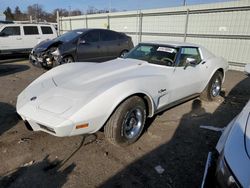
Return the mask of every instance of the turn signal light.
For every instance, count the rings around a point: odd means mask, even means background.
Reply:
[[[88,127],[88,123],[84,124],[78,125],[77,124],[76,129],[84,128],[87,128]]]

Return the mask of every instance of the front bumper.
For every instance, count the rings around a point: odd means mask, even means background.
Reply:
[[[209,152],[207,160],[205,169],[202,183],[201,188],[240,188],[242,187],[234,175],[226,161],[223,154],[219,155],[218,152]]]
[[[32,65],[37,67],[42,68],[49,69],[60,64],[61,64],[61,62],[62,58],[59,56],[53,57],[55,56],[49,55],[36,55],[33,53],[31,53],[29,57],[29,60]]]
[[[54,117],[46,115],[47,120],[46,120],[42,122],[41,119],[36,120],[26,117],[25,117],[22,115],[20,115],[25,124],[27,128],[27,129],[35,131],[42,131],[50,134],[56,136],[60,137],[71,136],[73,131],[75,127],[74,123],[69,120],[60,119],[60,118],[54,116]],[[49,121],[54,122],[52,123],[48,123]]]

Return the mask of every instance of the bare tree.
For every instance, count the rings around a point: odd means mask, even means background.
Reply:
[[[27,14],[30,16],[34,17],[37,21],[42,20],[44,19],[44,15],[45,11],[43,9],[42,5],[36,4],[34,4],[27,7]]]
[[[98,10],[94,7],[93,6],[89,6],[87,10],[87,14],[96,14]]]
[[[74,9],[76,10],[71,11],[70,15],[71,13],[71,16],[75,16],[80,15],[83,13],[78,9]]]
[[[69,14],[68,10],[64,9],[56,9],[53,11],[53,15],[57,16],[56,15],[57,10],[58,11],[60,16],[68,16]]]

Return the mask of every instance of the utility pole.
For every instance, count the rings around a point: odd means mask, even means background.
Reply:
[[[111,0],[109,0],[109,13],[111,13]]]
[[[69,5],[69,16],[71,16],[71,5]]]

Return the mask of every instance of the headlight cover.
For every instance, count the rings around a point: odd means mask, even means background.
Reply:
[[[216,171],[216,178],[217,182],[220,186],[222,188],[239,188],[241,187],[237,180],[234,176],[226,161],[224,157],[224,155],[220,155],[219,159],[218,160]]]
[[[60,52],[58,48],[56,50],[51,53],[51,54],[55,56],[59,56],[60,54]]]

